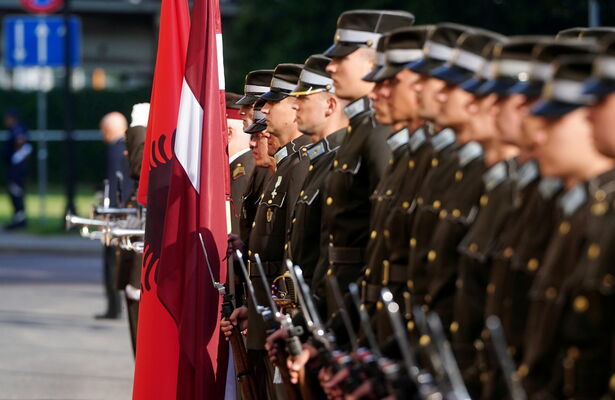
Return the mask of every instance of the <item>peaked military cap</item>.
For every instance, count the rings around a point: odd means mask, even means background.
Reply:
[[[391,33],[385,46],[385,67],[378,72],[374,77],[374,81],[382,81],[394,77],[397,73],[406,68],[406,64],[423,58],[423,47],[431,30],[435,27],[431,25],[424,25],[397,29]]]
[[[303,96],[321,92],[334,92],[333,81],[326,69],[331,59],[320,54],[310,56],[305,62],[299,78],[297,86],[291,94],[294,96]]]
[[[245,78],[244,91],[244,96],[235,103],[239,105],[249,105],[253,104],[257,101],[259,96],[267,92],[273,76],[273,70],[256,70],[248,73]]]
[[[611,34],[615,33],[615,27],[592,27],[588,28],[581,33],[579,37],[581,39],[593,39],[599,42],[600,41],[607,36],[611,35]]]
[[[271,102],[275,102],[280,101],[289,96],[294,90],[298,82],[303,66],[304,65],[298,64],[284,63],[278,65],[275,69],[270,84],[269,91],[260,96],[260,99]]]
[[[572,39],[579,38],[582,34],[587,28],[585,27],[572,27],[574,28],[569,28],[559,31],[556,36],[556,39]]]
[[[254,106],[253,120],[254,122],[245,129],[244,128],[244,132],[248,134],[252,134],[260,132],[266,129],[267,127],[265,114],[260,111],[266,102],[265,100],[258,99]]]
[[[415,72],[429,75],[430,71],[444,64],[452,58],[457,41],[464,33],[468,33],[475,30],[468,26],[452,23],[441,23],[437,24],[425,42],[423,49],[423,58],[419,60],[411,62],[406,66]]]
[[[456,47],[451,59],[445,64],[433,70],[431,75],[453,85],[458,85],[470,79],[475,75],[480,73],[483,67],[487,62],[486,53],[488,49],[493,47],[494,43],[503,43],[506,39],[506,37],[497,33],[481,29],[476,29],[460,36],[457,42]]]
[[[408,26],[414,23],[415,18],[411,13],[404,11],[376,10],[351,10],[341,14],[337,22],[337,29],[334,38],[334,44],[324,52],[325,56],[333,58],[340,58],[346,56],[360,48],[376,48],[378,41],[382,34],[389,32],[397,28]]]
[[[611,35],[603,40],[600,54],[594,62],[592,74],[584,86],[584,92],[588,94],[593,94],[600,97],[603,97],[612,93],[615,92],[615,35]]]
[[[391,33],[384,33],[380,38],[377,45],[376,50],[376,60],[373,69],[361,79],[368,82],[375,82],[373,78],[374,78],[379,71],[384,68],[386,62],[385,59],[385,53],[386,43]]]
[[[553,41],[552,37],[544,36],[521,36],[514,37],[505,43],[496,44],[494,50],[494,58],[489,73],[488,79],[477,91],[484,95],[491,93],[496,93],[500,96],[508,95],[511,88],[519,82],[524,82],[529,79],[530,67],[534,50],[538,43],[549,40]]]
[[[557,58],[554,62],[554,72],[553,76],[545,85],[541,94],[540,100],[531,110],[532,115],[543,116],[549,118],[558,118],[581,107],[592,105],[596,97],[590,94],[584,93],[584,83],[591,76],[595,56],[590,55],[588,56],[565,56]]]
[[[581,40],[569,39],[567,40],[561,39],[559,40],[548,40],[537,43],[533,51],[532,60],[530,64],[530,68],[529,77],[524,81],[518,82],[508,90],[508,94],[522,94],[530,98],[535,98],[541,95],[544,84],[551,78],[553,71],[553,67],[552,63],[557,57],[568,55],[586,55],[594,53],[596,49],[595,45],[591,42]]]

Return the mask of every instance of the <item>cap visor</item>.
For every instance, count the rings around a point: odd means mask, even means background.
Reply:
[[[468,92],[476,95],[479,88],[484,84],[485,80],[474,77],[465,81],[459,85],[459,88]]]
[[[360,47],[357,45],[352,45],[337,43],[335,43],[326,50],[323,55],[330,58],[342,58],[350,54],[358,49]]]
[[[535,98],[540,97],[541,92],[544,85],[542,82],[536,81],[526,81],[524,82],[519,82],[515,84],[509,89],[507,93],[508,95],[519,94],[523,95],[529,98]]]
[[[406,67],[414,72],[425,75],[431,75],[431,71],[444,64],[444,62],[431,59],[427,58],[424,58],[419,60],[408,63]]]
[[[371,82],[375,82],[374,78],[379,72],[381,70],[385,67],[382,66],[377,66],[373,69],[362,78],[363,81]]]
[[[253,123],[245,129],[244,128],[244,133],[251,134],[257,133],[262,131],[266,129],[267,128],[267,124],[260,121],[264,121],[264,118]]]
[[[269,102],[277,102],[282,100],[289,96],[289,93],[273,91],[270,91],[260,96],[260,99]]]
[[[327,91],[331,89],[333,85],[327,85],[327,87],[317,86],[308,85],[302,82],[300,82],[292,93],[290,93],[290,96],[304,96]]]
[[[251,105],[255,103],[258,99],[258,97],[254,95],[250,94],[246,94],[237,101],[234,103],[237,105]]]
[[[581,105],[573,104],[556,101],[546,100],[540,100],[531,110],[531,114],[537,116],[549,118],[558,118],[583,106]]]
[[[500,80],[494,79],[496,80],[489,80],[487,81],[477,89],[476,94],[479,96],[486,96],[493,93],[503,96],[508,94],[509,89],[514,85],[514,82],[507,82]]]
[[[454,67],[455,66],[441,66],[434,69],[429,73],[434,77],[440,79],[450,84],[454,85],[458,85],[466,81],[472,77],[472,73],[469,71]]]
[[[381,82],[383,81],[394,77],[401,71],[405,68],[405,65],[387,65],[387,66],[383,68],[374,76],[373,81],[376,82]]]
[[[615,92],[615,82],[611,81],[606,81],[593,78],[589,78],[586,82],[583,89],[583,94],[594,95],[600,97],[606,96],[614,92]]]

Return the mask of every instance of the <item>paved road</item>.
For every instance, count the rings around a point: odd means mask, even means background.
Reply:
[[[131,352],[129,335],[126,321],[96,321],[91,317],[102,310],[104,305],[100,277],[100,258],[94,255],[84,256],[70,256],[54,254],[0,253],[0,400],[91,400],[106,399],[115,400],[130,399],[134,363]]]

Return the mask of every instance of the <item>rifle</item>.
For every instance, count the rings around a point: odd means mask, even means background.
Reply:
[[[289,336],[286,342],[286,348],[289,354],[296,356],[300,354],[302,350],[301,343],[299,337],[303,332],[302,326],[295,327],[289,315],[280,313],[275,302],[271,296],[271,290],[261,262],[259,254],[254,254],[255,261],[265,292],[270,294],[266,296],[269,302],[268,307],[270,311],[268,314],[262,314],[265,321],[266,331],[267,337],[282,327],[286,330]],[[298,386],[291,383],[290,373],[286,364],[286,355],[279,343],[275,343],[276,347],[277,369],[279,372],[289,400],[298,400],[302,399]]]
[[[491,339],[494,349],[508,388],[512,400],[527,400],[527,395],[520,382],[519,377],[514,366],[514,362],[512,358],[506,350],[507,346],[500,319],[497,316],[493,315],[487,318],[486,325],[490,333]]]

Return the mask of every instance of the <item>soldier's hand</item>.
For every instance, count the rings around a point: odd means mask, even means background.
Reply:
[[[240,331],[244,331],[247,327],[248,323],[247,319],[248,315],[248,310],[246,306],[242,306],[235,309],[228,319],[224,318],[222,319],[220,324],[220,328],[226,339],[228,341],[231,335],[234,326],[239,326]]]
[[[234,234],[229,234],[227,238],[228,245],[227,248],[227,256],[228,258],[232,257],[236,249],[237,250],[243,251],[244,244],[238,235]]]
[[[280,328],[267,337],[265,344],[265,347],[268,352],[269,359],[275,366],[276,364],[277,348],[276,343],[277,341],[284,340],[288,338],[288,333],[286,329]]]
[[[356,389],[350,394],[346,396],[345,400],[358,400],[367,396],[371,393],[372,389],[372,385],[370,380],[367,380],[364,382]]]
[[[340,400],[344,398],[344,394],[338,384],[350,376],[350,372],[346,369],[344,369],[339,372],[334,377],[330,368],[322,368],[319,372],[319,379],[322,387],[328,399],[336,400]],[[337,377],[335,382],[332,380]]]
[[[307,363],[312,357],[310,346],[313,350],[313,346],[307,345],[309,344],[304,344],[302,352],[296,356],[290,356],[287,360],[287,365],[290,375],[291,379],[291,383],[296,384],[299,382],[300,373],[304,368]]]

